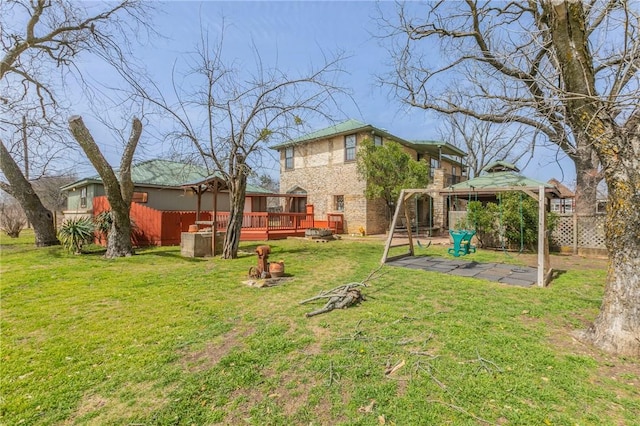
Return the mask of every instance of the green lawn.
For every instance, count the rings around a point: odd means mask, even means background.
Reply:
[[[378,241],[339,241],[323,244],[297,240],[270,242],[273,260],[284,260],[290,280],[278,287],[256,288],[243,284],[249,267],[255,265],[254,245],[242,244],[243,256],[235,260],[181,258],[178,247],[139,250],[137,256],[113,261],[103,259],[97,248],[93,254],[73,255],[58,247],[34,249],[32,233],[15,240],[1,237],[1,375],[0,424],[188,425],[225,424],[280,425],[444,425],[627,425],[640,424],[640,361],[609,357],[572,339],[572,330],[584,327],[598,313],[605,276],[604,269],[566,270],[547,289],[511,287],[491,282],[386,266],[364,291],[367,301],[358,306],[305,319],[304,314],[323,305],[297,303],[324,290],[364,278],[378,266],[384,244]],[[521,262],[520,257],[482,251],[468,257],[483,261]],[[431,247],[417,253],[445,255],[446,248]],[[397,366],[393,375],[384,373]]]

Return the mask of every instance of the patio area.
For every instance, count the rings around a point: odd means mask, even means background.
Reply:
[[[493,263],[480,263],[473,261],[467,261],[456,259],[450,259],[426,256],[412,256],[398,259],[391,259],[386,262],[386,265],[414,269],[418,269],[458,276],[478,278],[510,285],[525,287],[529,287],[535,285],[537,281],[537,269],[532,267]]]

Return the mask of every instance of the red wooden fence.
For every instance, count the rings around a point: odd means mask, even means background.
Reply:
[[[315,221],[312,211],[308,213],[286,213],[252,212],[244,214],[241,235],[241,240],[265,240],[283,238],[290,236],[303,236],[306,229],[314,227],[323,227],[332,229],[336,233],[343,233],[343,219],[341,214],[330,214],[327,221]],[[137,246],[154,245],[163,246],[180,244],[181,233],[189,231],[189,226],[195,224],[196,211],[160,211],[134,202],[131,206],[130,216],[135,225],[132,239]],[[105,195],[93,198],[93,214],[96,215],[111,208]],[[229,218],[229,212],[218,212],[216,216],[218,230],[224,232],[227,226]],[[211,211],[200,211],[200,221],[211,221]],[[106,243],[98,238],[98,243]]]

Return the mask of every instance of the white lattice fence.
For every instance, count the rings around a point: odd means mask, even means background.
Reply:
[[[577,220],[578,226],[577,225],[578,233],[577,231],[578,247],[581,248],[606,248],[605,243],[605,233],[604,229],[605,219],[605,215],[594,215],[592,216],[578,216]]]
[[[574,217],[573,215],[560,215],[558,219],[557,225],[551,236],[553,243],[559,247],[567,247],[605,249],[605,233],[604,231],[605,215],[582,215]]]
[[[556,227],[552,233],[551,238],[556,246],[560,247],[565,246],[573,247],[573,240],[574,236],[573,232],[574,228],[573,223],[573,216],[559,216]]]

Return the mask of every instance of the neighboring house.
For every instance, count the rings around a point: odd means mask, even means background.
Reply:
[[[137,242],[141,245],[172,245],[180,243],[180,233],[188,230],[189,226],[196,222],[196,210],[200,207],[204,214],[203,220],[211,220],[211,211],[214,206],[212,192],[208,191],[197,194],[189,187],[189,182],[200,182],[211,178],[204,167],[172,161],[155,159],[133,165],[131,173],[134,189],[130,216],[135,224]],[[81,216],[92,216],[109,209],[102,180],[99,176],[91,176],[64,186],[60,189],[67,194],[67,207],[64,214],[65,219]],[[268,191],[253,185],[248,185],[245,203],[245,213],[266,212]],[[219,191],[216,206],[218,212],[229,212],[229,195],[227,191]]]
[[[382,199],[368,200],[364,195],[366,183],[358,177],[356,169],[356,153],[363,140],[370,139],[377,145],[390,141],[399,142],[415,160],[425,159],[430,165],[431,182],[428,189],[440,189],[465,180],[466,171],[461,162],[466,153],[448,143],[439,141],[408,141],[393,135],[382,129],[354,120],[349,120],[272,147],[280,153],[280,193],[296,195],[283,209],[292,212],[303,212],[307,204],[312,205],[316,220],[320,221],[332,214],[341,214],[344,218],[344,232],[357,233],[361,227],[368,234],[386,233],[389,223],[388,210]],[[444,197],[425,197],[416,204],[418,227],[443,228],[445,217]]]
[[[202,179],[208,175],[207,170],[200,166],[165,160],[150,160],[132,166],[131,174],[134,185],[133,202],[139,203],[158,210],[196,210],[196,198],[180,187],[183,183]],[[60,189],[67,194],[67,209],[63,212],[66,218],[77,216],[93,216],[94,198],[106,195],[100,176],[95,175],[64,186]]]
[[[548,183],[556,187],[560,194],[560,198],[551,198],[551,211],[557,213],[563,214],[564,213],[573,213],[575,208],[575,193],[555,178],[553,178],[548,181]]]

